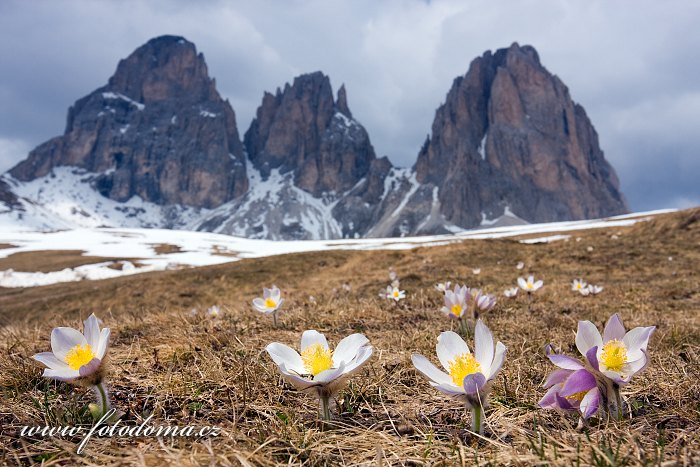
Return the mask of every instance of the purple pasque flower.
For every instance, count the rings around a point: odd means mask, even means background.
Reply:
[[[463,317],[468,308],[468,302],[470,298],[470,292],[468,287],[456,284],[453,290],[447,289],[444,293],[444,305],[441,309],[442,312],[453,319],[459,319]]]
[[[548,358],[560,369],[553,371],[542,386],[549,389],[544,397],[538,403],[541,408],[550,409],[560,409],[566,411],[579,411],[585,420],[597,412],[601,404],[602,395],[595,375],[578,361],[568,356],[556,354],[548,354]]]

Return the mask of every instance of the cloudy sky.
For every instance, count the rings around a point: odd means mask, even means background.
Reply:
[[[149,39],[162,34],[181,34],[194,43],[204,55],[221,94],[230,100],[237,114],[240,134],[246,131],[265,90],[272,91],[300,73],[321,70],[329,75],[335,89],[345,82],[352,114],[367,128],[378,155],[387,155],[395,165],[411,166],[431,125],[435,110],[443,100],[454,78],[465,73],[471,60],[485,51],[505,47],[515,41],[536,47],[545,66],[567,84],[574,99],[585,107],[599,134],[603,150],[617,171],[632,210],[700,206],[700,1],[555,1],[547,0],[497,1],[328,0],[254,1],[141,1],[1,0],[0,9],[0,172],[8,169],[40,143],[63,132],[67,109],[74,101],[106,83],[119,61]]]

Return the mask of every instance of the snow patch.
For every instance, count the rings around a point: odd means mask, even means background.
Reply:
[[[124,95],[119,93],[109,92],[103,92],[101,96],[105,99],[119,99],[124,100],[135,106],[139,110],[141,111],[145,109],[145,105],[134,100]],[[112,110],[114,109],[109,109]]]
[[[486,153],[485,151],[486,143],[488,132],[486,132],[483,137],[478,148],[478,152],[482,159],[482,160],[486,160]]]

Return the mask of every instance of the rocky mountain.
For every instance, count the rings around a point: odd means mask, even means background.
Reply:
[[[597,134],[583,108],[572,101],[567,87],[543,66],[535,49],[529,46],[520,47],[517,43],[506,49],[486,53],[472,62],[466,75],[455,79],[444,104],[438,108],[432,127],[432,133],[419,153],[415,168],[417,179],[420,184],[437,188],[440,211],[448,221],[462,228],[475,228],[508,212],[529,222],[542,222],[603,217],[628,211],[615,172],[605,159],[599,146]]]
[[[550,221],[601,217],[627,211],[615,174],[599,147],[597,135],[583,108],[572,101],[564,84],[542,66],[533,47],[515,45],[475,59],[464,76],[458,77],[436,113],[431,132],[411,169],[394,168],[386,157],[377,158],[366,129],[351,113],[345,85],[334,95],[329,77],[319,72],[301,75],[274,93],[265,93],[253,121],[241,142],[232,106],[220,96],[203,58],[192,43],[179,36],[163,36],[151,40],[121,62],[107,84],[77,101],[69,110],[65,134],[36,147],[27,158],[0,178],[0,223],[46,229],[88,226],[159,227],[196,229],[256,238],[285,239],[321,239],[442,233],[501,223]]]
[[[94,189],[106,198],[124,203],[135,196],[158,205],[182,205],[200,208],[212,208],[245,193],[248,189],[244,158],[233,109],[217,92],[214,80],[209,78],[203,55],[197,53],[195,46],[181,37],[161,36],[148,42],[119,63],[116,71],[107,84],[79,100],[69,109],[65,134],[50,140],[33,150],[27,159],[11,169],[10,174],[17,180],[26,182],[48,175],[53,168],[63,166],[76,167],[97,175],[89,181]]]

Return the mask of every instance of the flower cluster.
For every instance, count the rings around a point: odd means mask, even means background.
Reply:
[[[575,279],[572,283],[571,290],[579,293],[584,296],[595,295],[599,294],[603,290],[602,286],[595,285],[587,283],[581,279]]]
[[[387,286],[385,290],[380,291],[379,296],[389,300],[393,300],[397,303],[406,297],[405,291],[400,289],[400,281],[397,275],[393,269],[389,272],[389,277],[391,284]]]
[[[584,419],[596,414],[602,406],[613,418],[621,418],[623,406],[619,387],[627,384],[648,365],[649,360],[647,352],[648,341],[656,327],[638,327],[627,332],[619,315],[615,313],[607,322],[602,335],[591,321],[579,321],[575,340],[577,348],[584,358],[583,362],[565,355],[548,353],[548,357],[559,369],[552,373],[545,382],[544,386],[548,391],[539,403],[540,407],[580,411]]]

